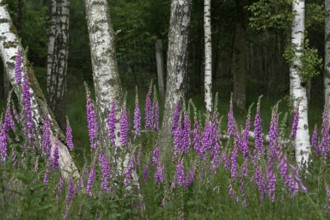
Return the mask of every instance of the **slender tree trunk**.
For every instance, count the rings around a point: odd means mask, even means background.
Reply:
[[[18,35],[21,35],[23,22],[22,23],[23,15],[23,10],[24,4],[23,0],[17,0],[17,9],[16,24],[16,28]]]
[[[235,33],[235,37],[233,53],[232,62],[232,71],[233,75],[234,85],[233,99],[234,105],[240,113],[244,113],[246,109],[246,96],[245,81],[245,77],[247,69],[246,59],[247,53],[247,45],[246,36],[245,23],[244,25],[245,19],[245,15],[244,9],[245,5],[245,1],[236,0],[236,4],[238,16],[237,19]]]
[[[300,168],[309,161],[309,157],[311,153],[308,123],[308,108],[306,86],[306,82],[303,82],[300,76],[298,71],[298,67],[301,66],[301,61],[300,59],[303,53],[304,35],[305,27],[304,23],[305,13],[305,0],[294,0],[293,5],[293,9],[294,17],[292,27],[291,42],[294,48],[295,58],[290,68],[290,81],[292,94],[293,103],[295,108],[299,108],[299,118],[297,132],[295,140],[296,162]]]
[[[325,19],[325,49],[324,68],[324,89],[325,103],[327,108],[330,109],[330,13],[330,0],[325,0],[325,8],[327,12],[327,16]]]
[[[165,107],[162,124],[162,127],[160,135],[159,144],[161,155],[164,160],[169,157],[171,152],[169,147],[171,138],[172,116],[176,105],[183,96],[183,81],[187,71],[188,43],[188,39],[190,23],[190,19],[192,0],[171,0],[171,6],[170,27],[168,37],[167,68],[167,72],[165,100]]]
[[[160,39],[159,38],[156,42],[155,49],[156,47],[156,58],[157,66],[158,82],[159,92],[162,98],[163,100],[165,95],[164,80],[164,64],[163,55],[162,44],[162,40]]]
[[[58,142],[59,154],[59,165],[63,175],[66,177],[71,174],[77,178],[79,174],[76,167],[64,142],[65,137],[56,122],[51,111],[48,107],[44,96],[31,67],[28,64],[26,67],[31,87],[29,91],[31,95],[31,108],[34,126],[41,137],[41,133],[43,124],[43,119],[46,115],[50,119],[51,127],[51,144],[52,142],[51,151],[53,152],[55,147],[55,143]],[[7,7],[3,0],[0,0],[0,31],[1,35],[0,44],[0,53],[9,80],[12,86],[15,86],[14,71],[16,57],[18,50],[22,48],[9,14]],[[20,99],[21,94],[17,89],[14,90]]]
[[[204,33],[205,55],[205,64],[204,75],[204,99],[206,106],[206,110],[210,113],[212,110],[212,50],[211,29],[211,0],[204,0]]]
[[[67,70],[69,42],[69,22],[70,4],[69,0],[52,0],[52,10],[51,29],[49,37],[48,53],[47,76],[47,84],[48,102],[50,107],[55,114],[55,116],[62,130],[65,129],[66,123],[66,107],[67,85]]]
[[[107,0],[85,0],[85,4],[90,46],[93,72],[93,79],[97,105],[100,111],[100,117],[102,125],[102,133],[107,136],[108,132],[108,125],[107,120],[110,106],[114,101],[116,104],[116,116],[118,116],[116,122],[116,146],[114,154],[109,156],[117,161],[116,167],[118,174],[122,176],[127,168],[131,157],[134,152],[130,152],[128,146],[121,146],[119,138],[120,124],[118,119],[120,115],[120,111],[123,103],[123,95],[121,86],[121,82],[119,77],[118,68],[115,50],[115,34],[113,30],[110,18],[109,8]],[[139,206],[143,208],[144,205],[140,189],[139,179],[135,167],[132,172],[132,183],[140,198],[140,202]]]

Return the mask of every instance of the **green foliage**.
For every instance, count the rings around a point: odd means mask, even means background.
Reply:
[[[277,32],[279,33],[288,30],[288,27],[290,27],[293,16],[291,10],[292,0],[260,0],[247,7],[247,8],[251,15],[249,23],[250,27],[258,31],[268,31],[266,30]]]
[[[310,47],[308,39],[306,39],[304,43],[303,53],[300,58],[300,61],[301,65],[295,65],[294,64],[296,57],[295,50],[295,46],[291,44],[291,45],[286,48],[284,53],[283,55],[287,63],[294,66],[294,68],[297,68],[298,72],[302,79],[302,82],[305,82],[314,77],[317,76],[322,68],[322,59],[319,55],[317,49],[313,48]]]

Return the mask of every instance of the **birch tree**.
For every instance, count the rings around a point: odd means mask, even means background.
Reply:
[[[31,67],[28,65],[24,67],[27,71],[28,77],[31,86],[29,92],[31,96],[31,108],[34,127],[35,127],[41,140],[41,134],[43,123],[44,125],[43,118],[48,116],[51,126],[50,138],[51,140],[51,152],[53,152],[56,144],[58,145],[59,155],[59,164],[63,177],[68,177],[68,173],[74,176],[79,176],[79,174],[76,167],[64,142],[65,137],[56,122],[51,111],[48,107],[44,96]],[[15,82],[15,76],[14,72],[16,55],[17,55],[22,46],[18,38],[6,5],[4,0],[0,0],[0,53],[9,80],[11,84],[15,89],[17,96],[21,99],[21,94]]]
[[[324,67],[324,91],[325,101],[327,109],[330,109],[330,99],[329,101],[330,95],[330,13],[330,0],[325,0],[325,7],[327,14],[326,13],[325,24],[325,48]]]
[[[303,82],[299,68],[302,65],[301,58],[303,54],[304,47],[305,15],[305,0],[294,0],[292,8],[294,16],[292,24],[291,41],[293,49],[295,55],[292,63],[290,67],[290,90],[293,101],[294,108],[299,110],[299,115],[297,132],[295,140],[295,144],[296,162],[300,168],[309,161],[309,157],[311,153],[308,123],[308,108],[306,88],[306,83]]]
[[[66,124],[66,118],[65,120],[66,112],[67,74],[68,51],[69,37],[69,11],[70,13],[69,4],[70,4],[69,0],[52,0],[51,7],[51,25],[49,37],[48,50],[47,73],[47,94],[48,102],[50,107],[54,113],[57,120],[61,128],[64,129]]]
[[[162,124],[162,128],[161,130],[159,143],[162,157],[166,159],[169,154],[170,134],[172,123],[172,117],[175,107],[183,93],[183,81],[187,71],[188,45],[188,39],[190,23],[190,19],[192,0],[172,0],[171,5],[170,26],[168,36],[167,68],[166,92],[165,95],[165,107]]]
[[[103,129],[103,134],[107,136],[108,130],[108,125],[107,120],[110,106],[115,102],[116,104],[116,129],[115,133],[116,137],[116,150],[115,155],[110,155],[112,159],[117,161],[116,168],[119,175],[123,175],[129,163],[130,157],[134,152],[130,152],[121,145],[119,138],[119,119],[121,108],[123,104],[123,96],[121,82],[119,76],[115,50],[115,34],[111,23],[108,4],[107,0],[85,0],[85,4],[90,46],[92,63],[94,87],[96,96],[97,105],[100,110],[100,117]],[[139,196],[141,197],[140,191],[140,187],[136,170],[133,170],[132,175],[132,184],[137,188]],[[124,154],[119,155],[122,150]]]
[[[211,30],[211,0],[204,0],[204,34],[205,54],[205,58],[204,79],[204,98],[206,106],[206,110],[209,112],[213,111],[212,110],[212,51]]]

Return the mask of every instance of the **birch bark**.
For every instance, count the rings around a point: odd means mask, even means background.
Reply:
[[[48,107],[44,96],[36,78],[35,77],[32,69],[30,66],[26,66],[30,83],[31,104],[31,108],[34,126],[41,137],[41,133],[43,124],[43,118],[48,115],[51,125],[51,132],[50,136],[52,144],[51,148],[51,152],[53,152],[55,147],[55,143],[58,142],[59,156],[59,165],[63,176],[67,177],[72,174],[75,177],[79,177],[78,171],[63,140],[65,137],[56,122],[51,111]],[[12,86],[15,86],[15,75],[14,73],[15,61],[18,50],[22,48],[22,46],[18,38],[6,5],[4,0],[0,0],[0,53],[9,80]],[[20,98],[21,93],[15,88],[16,95]]]
[[[206,106],[206,110],[210,113],[212,110],[212,50],[211,29],[211,0],[204,0],[204,33],[205,55],[205,66],[204,73],[204,99]]]
[[[300,59],[303,53],[304,36],[305,26],[304,22],[305,16],[305,0],[294,0],[293,4],[293,8],[294,18],[292,24],[291,42],[293,46],[295,57],[291,65],[290,70],[290,91],[292,92],[291,96],[293,100],[293,104],[295,108],[299,108],[299,118],[296,138],[295,139],[295,147],[296,161],[300,169],[301,167],[309,161],[309,157],[311,153],[309,133],[308,120],[308,106],[307,99],[306,82],[303,82],[298,72],[299,68],[298,67],[302,65]]]
[[[69,22],[70,4],[69,0],[52,0],[51,9],[52,12],[51,27],[49,38],[48,49],[47,74],[47,94],[48,102],[50,107],[54,113],[57,120],[61,128],[61,129],[65,129],[66,123],[66,108],[67,74],[68,51],[69,37]]]
[[[170,30],[169,28],[168,40],[167,67],[166,91],[165,96],[165,106],[159,143],[162,159],[168,158],[170,151],[170,141],[172,122],[172,116],[176,105],[181,97],[183,97],[183,81],[187,71],[188,45],[188,40],[192,0],[172,0],[171,3]]]

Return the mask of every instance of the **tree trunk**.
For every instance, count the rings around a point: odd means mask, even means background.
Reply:
[[[325,49],[324,68],[324,89],[325,103],[327,108],[330,109],[330,13],[330,0],[325,0],[325,8],[327,12],[327,15],[325,19]]]
[[[294,48],[295,56],[293,63],[291,64],[290,71],[291,96],[293,100],[294,107],[299,109],[299,116],[297,132],[295,140],[296,161],[300,169],[301,167],[309,161],[309,157],[311,153],[308,123],[308,108],[306,86],[306,82],[303,82],[300,76],[298,71],[298,67],[302,65],[300,59],[303,53],[304,35],[305,0],[295,0],[293,3],[293,11],[294,17],[292,27],[291,42]]]
[[[18,35],[21,35],[22,30],[22,26],[23,22],[22,23],[23,15],[23,10],[24,4],[23,0],[18,0],[17,3],[17,9],[16,24],[16,28]]]
[[[51,29],[49,37],[48,51],[47,74],[47,84],[48,102],[50,107],[55,114],[55,116],[62,130],[64,130],[66,125],[66,110],[67,76],[67,72],[69,35],[69,11],[70,13],[69,4],[70,4],[69,0],[52,0],[52,10]]]
[[[211,30],[211,0],[204,0],[204,33],[205,55],[205,64],[204,75],[204,99],[206,106],[206,110],[210,113],[212,110],[212,51]]]
[[[162,124],[162,130],[161,128],[159,143],[161,154],[164,162],[169,157],[171,152],[170,148],[172,120],[172,116],[176,105],[183,96],[183,81],[187,71],[188,45],[188,37],[189,31],[192,0],[172,0],[171,3],[170,30],[169,28],[168,41],[167,64],[167,72],[165,102],[165,106]]]
[[[62,132],[53,116],[53,114],[48,107],[44,96],[31,67],[28,64],[26,67],[31,87],[29,91],[31,95],[31,109],[33,118],[33,122],[36,129],[41,137],[41,133],[43,124],[43,117],[48,116],[51,126],[51,140],[52,144],[51,148],[51,152],[53,152],[55,147],[55,143],[58,142],[59,156],[59,165],[63,176],[67,177],[72,174],[74,176],[78,178],[79,174],[76,167],[64,142],[65,137]],[[18,97],[21,99],[21,93],[19,92],[15,82],[15,76],[14,72],[16,55],[18,54],[18,50],[22,48],[20,41],[17,36],[6,5],[3,0],[0,0],[0,31],[1,35],[0,46],[0,53],[9,80],[12,86],[15,86],[15,91]]]
[[[236,0],[236,4],[238,16],[237,19],[235,33],[235,37],[233,53],[232,62],[232,71],[234,83],[233,101],[234,105],[240,113],[244,113],[246,109],[246,96],[245,81],[245,77],[247,69],[246,59],[247,51],[246,31],[244,22],[245,22],[245,15],[244,9],[245,5],[245,1]]]
[[[164,80],[164,64],[163,55],[162,44],[162,40],[158,39],[156,42],[155,49],[156,47],[156,58],[157,66],[158,82],[159,92],[163,100],[165,95]]]

